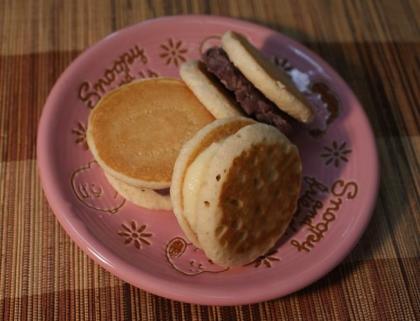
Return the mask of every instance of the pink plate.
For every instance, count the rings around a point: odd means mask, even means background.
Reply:
[[[368,223],[375,201],[378,185],[378,159],[372,131],[361,105],[344,81],[319,57],[298,43],[272,30],[253,24],[228,18],[205,16],[176,16],[146,21],[110,35],[81,54],[61,76],[48,97],[39,125],[37,151],[39,168],[44,189],[49,202],[58,219],[71,238],[95,261],[109,271],[127,282],[158,295],[191,303],[221,305],[247,304],[283,296],[306,286],[323,276],[340,262],[355,245]],[[225,269],[210,263],[203,254],[189,243],[181,231],[173,214],[169,212],[158,212],[139,208],[126,201],[109,186],[86,146],[85,137],[87,119],[90,110],[104,93],[136,78],[163,76],[178,77],[178,65],[187,59],[198,58],[203,50],[219,42],[219,36],[227,30],[235,30],[244,34],[286,71],[310,100],[317,111],[317,120],[308,128],[302,129],[292,140],[299,146],[303,160],[304,180],[298,211],[286,235],[272,252],[245,267]]]

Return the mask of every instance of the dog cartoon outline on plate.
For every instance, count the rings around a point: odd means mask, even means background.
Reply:
[[[181,237],[175,237],[169,241],[166,247],[165,252],[167,260],[174,269],[183,274],[191,276],[197,275],[205,272],[212,273],[220,273],[228,270],[229,268],[219,266],[215,264],[209,259],[205,255],[201,250],[185,240]]]
[[[91,161],[88,163],[75,170],[71,176],[71,185],[74,193],[78,200],[82,202],[86,206],[92,209],[113,214],[117,213],[124,204],[127,201],[121,196],[106,182],[104,184],[98,183],[98,176],[103,174],[101,169],[96,161]]]

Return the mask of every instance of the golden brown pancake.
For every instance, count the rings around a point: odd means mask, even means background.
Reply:
[[[157,78],[133,82],[117,89],[105,95],[90,114],[87,135],[88,144],[95,158],[103,169],[109,174],[130,185],[155,189],[169,187],[175,161],[181,147],[188,140],[202,127],[211,122],[214,118],[200,102],[182,81],[169,78]]]
[[[217,120],[203,128],[189,141],[184,145],[175,164],[171,189],[171,197],[176,218],[187,237],[197,246],[201,248],[209,259],[222,266],[238,266],[249,263],[270,250],[285,231],[295,211],[300,188],[302,168],[298,149],[280,132],[272,126],[253,122],[245,118],[236,117]]]

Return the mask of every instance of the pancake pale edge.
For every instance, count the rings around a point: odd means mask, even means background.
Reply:
[[[189,240],[197,246],[200,247],[195,231],[193,230],[184,216],[183,193],[184,180],[186,171],[191,164],[197,157],[201,153],[213,143],[223,139],[234,133],[245,126],[255,123],[252,119],[241,117],[236,117],[234,118],[228,118],[217,120],[201,129],[194,137],[185,144],[181,150],[175,163],[170,191],[171,198],[174,212],[179,224]]]
[[[184,143],[189,139],[201,128],[215,119],[205,108],[183,82],[175,79],[167,78],[157,78],[137,81],[120,87],[104,96],[90,114],[87,135],[88,146],[101,167],[108,173],[119,180],[130,185],[155,189],[165,188],[169,187],[174,163],[179,151]]]
[[[169,195],[161,195],[153,190],[141,187],[134,187],[122,182],[117,179],[106,173],[105,174],[106,178],[112,187],[122,196],[127,200],[138,206],[150,209],[157,210],[171,210],[172,208],[171,200]]]
[[[180,73],[181,77],[201,102],[210,112],[217,119],[238,116],[242,116],[243,114],[240,109],[234,101],[233,98],[228,97],[228,93],[226,91],[217,81],[213,81],[208,73],[204,69],[205,67],[199,61],[189,61],[182,64],[180,68]]]

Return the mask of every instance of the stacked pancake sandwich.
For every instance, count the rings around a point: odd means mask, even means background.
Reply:
[[[197,247],[201,248],[212,261],[223,266],[235,266],[249,263],[270,250],[285,231],[295,211],[300,188],[301,176],[301,162],[297,148],[277,128],[241,117],[234,117],[217,120],[203,128],[190,140],[182,148],[175,164],[170,192],[175,214],[184,233]]]
[[[181,66],[180,73],[181,77],[204,105],[217,119],[227,117],[244,115],[252,118],[257,121],[272,125],[285,133],[289,133],[296,121],[304,123],[310,122],[313,117],[313,112],[308,102],[303,94],[299,92],[286,74],[267,59],[244,36],[228,30],[221,38],[221,47],[211,47],[202,56],[202,61],[188,61]]]
[[[169,191],[174,163],[183,144],[195,134],[202,127],[215,119],[199,101],[182,81],[169,78],[156,78],[136,81],[114,90],[103,97],[91,112],[88,123],[87,140],[90,149],[95,159],[104,171],[111,185],[125,198],[139,206],[154,209],[172,209]]]

